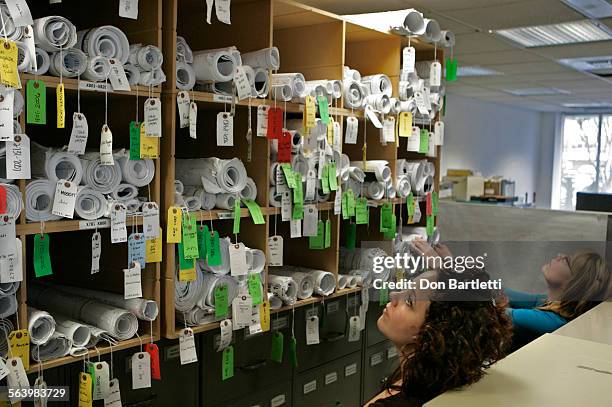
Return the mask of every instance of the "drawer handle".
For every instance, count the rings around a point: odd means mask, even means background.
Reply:
[[[338,341],[342,339],[346,336],[344,332],[331,332],[323,337],[323,341],[328,342],[334,342]]]
[[[263,367],[267,364],[267,360],[265,359],[260,359],[250,364],[238,367],[239,370],[248,371],[252,371],[257,370]]]

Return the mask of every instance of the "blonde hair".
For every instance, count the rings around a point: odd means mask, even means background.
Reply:
[[[602,300],[606,300],[610,289],[611,275],[602,256],[594,252],[586,252],[574,255],[571,259],[570,264],[571,276],[557,301],[549,301],[537,309],[554,312],[567,319],[573,319],[587,311]]]

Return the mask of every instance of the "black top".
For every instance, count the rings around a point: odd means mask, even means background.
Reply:
[[[397,394],[383,399],[378,400],[371,405],[371,407],[422,407],[427,400],[423,400],[411,397],[412,398],[404,398],[401,394]]]

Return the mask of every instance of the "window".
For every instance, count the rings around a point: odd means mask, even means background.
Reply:
[[[572,210],[576,207],[576,192],[612,192],[612,114],[591,114],[589,115],[568,115],[564,117],[561,145],[561,155],[558,203],[559,209]]]

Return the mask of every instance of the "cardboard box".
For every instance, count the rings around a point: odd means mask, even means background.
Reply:
[[[452,177],[446,176],[443,180],[444,182],[449,181],[453,183],[453,199],[460,201],[470,201],[471,196],[482,196],[484,193],[484,178],[481,176],[473,176],[462,176]]]

